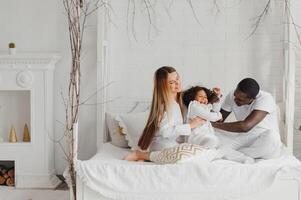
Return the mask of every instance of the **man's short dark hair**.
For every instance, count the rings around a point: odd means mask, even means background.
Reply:
[[[259,93],[260,87],[256,80],[255,80],[251,78],[246,78],[242,80],[238,83],[237,88],[240,91],[248,95],[249,98],[254,98],[252,99],[256,98],[257,94]]]

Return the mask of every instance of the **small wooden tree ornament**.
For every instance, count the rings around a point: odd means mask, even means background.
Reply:
[[[23,141],[26,142],[30,142],[31,140],[29,131],[28,126],[29,125],[25,124],[23,132]]]
[[[15,143],[16,141],[17,143],[17,137],[15,129],[15,128],[12,124],[10,131],[9,138],[9,142]]]

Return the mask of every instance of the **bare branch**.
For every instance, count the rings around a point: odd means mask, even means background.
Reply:
[[[66,161],[71,160],[67,158],[69,157],[68,156],[67,152],[63,146],[60,142],[58,142],[59,146],[64,154]]]
[[[158,31],[158,29],[153,21],[154,20],[152,19],[156,17],[156,13],[154,8],[153,7],[153,6],[149,0],[143,0],[143,2],[145,6],[146,12],[147,10],[147,15],[149,23],[148,38],[150,41],[151,37],[152,36],[150,36],[152,28],[157,31]],[[152,13],[154,14],[151,14]]]
[[[130,41],[129,28],[129,15],[131,0],[128,0],[127,5],[127,14],[126,21],[127,19],[126,24],[127,36]]]
[[[299,44],[297,44],[291,41],[287,40],[282,40],[280,41],[288,43],[294,46],[295,50],[300,51],[301,53],[301,45]]]
[[[135,40],[137,41],[135,27],[135,21],[136,11],[136,7],[135,0],[133,0],[133,4],[132,19],[132,33]]]
[[[84,104],[88,101],[93,97],[99,93],[101,91],[105,89],[110,86],[110,85],[114,83],[114,81],[112,81],[110,82],[104,86],[99,89],[87,98],[80,103],[78,104],[80,105]]]
[[[203,27],[198,18],[193,5],[192,0],[186,0],[190,7],[196,21],[200,26],[200,27],[204,28]]]
[[[216,16],[219,12],[220,14],[220,8],[218,4],[217,0],[213,0],[213,6],[212,11]]]
[[[168,5],[165,4],[165,1],[162,1],[164,9],[167,14],[169,18],[170,21],[172,18],[171,14],[170,13],[170,4]]]
[[[102,102],[90,104],[84,103],[86,104],[82,103],[77,106],[93,106],[98,105],[111,103],[115,101],[116,101],[116,100],[121,98],[121,96],[117,97],[113,99]]]
[[[296,35],[298,41],[300,46],[301,46],[301,39],[300,35],[298,31],[298,27],[301,27],[297,25],[296,26],[294,19],[294,17],[292,15],[289,4],[288,0],[285,0],[285,9],[289,19],[290,19],[292,25],[293,25]]]
[[[265,7],[258,17],[254,18],[255,20],[254,24],[251,26],[254,27],[252,31],[248,37],[247,38],[247,39],[251,37],[253,35],[254,35],[262,21],[264,19],[268,12],[270,8],[270,6],[271,0],[268,0],[268,1],[265,6]]]

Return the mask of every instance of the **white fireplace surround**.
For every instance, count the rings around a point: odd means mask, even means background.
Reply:
[[[60,58],[59,54],[51,53],[22,53],[14,55],[0,55],[0,91],[29,91],[30,95],[29,105],[21,105],[24,106],[30,106],[30,115],[29,115],[31,142],[21,142],[22,138],[16,143],[11,143],[4,141],[0,143],[0,161],[6,160],[15,161],[15,184],[16,188],[55,188],[59,182],[55,175],[54,156],[54,142],[50,139],[54,136],[53,125],[53,76],[55,65]],[[10,133],[0,133],[3,136]],[[6,127],[12,124],[5,124]],[[13,113],[17,111],[12,109]]]

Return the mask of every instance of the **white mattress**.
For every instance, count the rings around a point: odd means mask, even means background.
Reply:
[[[255,164],[248,165],[224,160],[217,160],[212,162],[208,165],[198,162],[169,165],[159,165],[149,162],[132,162],[121,160],[125,155],[131,152],[129,149],[122,149],[107,143],[98,151],[98,153],[88,161],[79,161],[77,165],[77,171],[79,176],[87,186],[106,197],[114,199],[164,199],[168,198],[177,199],[194,199],[199,199],[201,196],[212,197],[212,199],[233,199],[262,191],[270,187],[277,178],[281,177],[301,179],[301,163],[293,156],[284,155],[279,158],[275,159],[260,161]]]
[[[122,160],[122,158],[126,155],[128,155],[132,151],[128,148],[122,148],[115,146],[108,142],[104,144],[92,158],[89,159],[92,161],[97,160],[101,160],[102,163],[110,163],[126,165],[131,165],[135,164],[142,165],[157,165],[151,162],[130,162]],[[225,160],[216,160],[211,162],[216,164],[218,163],[221,164],[228,164],[241,165],[236,162]],[[289,156],[289,152],[284,146],[282,149],[281,155],[284,156]],[[256,163],[258,163],[262,160],[256,160]],[[293,157],[290,157],[295,160],[297,160]]]

